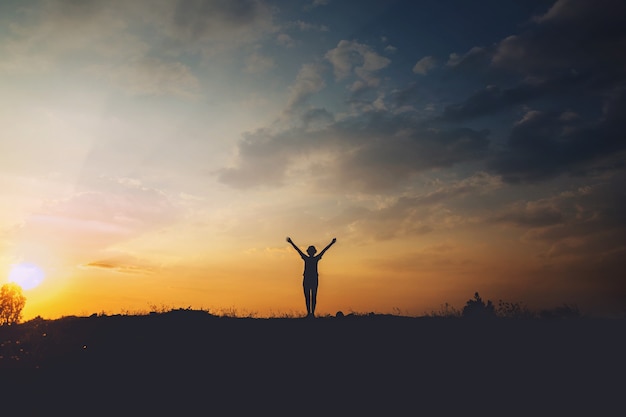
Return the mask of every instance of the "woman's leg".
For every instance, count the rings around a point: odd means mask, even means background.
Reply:
[[[310,302],[311,308],[311,315],[314,316],[315,312],[316,305],[317,289],[317,285],[316,285],[311,288],[311,298]]]
[[[312,314],[311,311],[311,299],[310,295],[311,291],[306,285],[303,285],[304,291],[305,302],[307,311],[307,316],[309,316]]]

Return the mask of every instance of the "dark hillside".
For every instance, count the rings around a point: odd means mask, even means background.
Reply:
[[[427,317],[417,318],[377,315],[318,318],[314,320],[287,318],[264,319],[217,317],[202,311],[176,310],[166,313],[132,316],[69,317],[56,320],[38,320],[0,328],[0,361],[4,375],[13,375],[31,389],[40,389],[47,401],[24,404],[35,411],[56,405],[88,407],[84,411],[125,411],[120,414],[197,415],[248,415],[251,411],[280,413],[286,415],[314,414],[315,409],[327,415],[431,415],[434,409],[445,415],[458,412],[474,415],[486,410],[501,410],[497,415],[624,415],[626,331],[625,320],[572,319],[568,320],[477,320]]]

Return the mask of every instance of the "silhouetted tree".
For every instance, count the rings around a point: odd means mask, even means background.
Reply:
[[[489,299],[486,304],[480,296],[478,292],[476,292],[473,299],[468,300],[462,312],[462,317],[467,318],[495,318],[496,316],[495,309],[493,304]]]
[[[19,285],[12,283],[8,283],[1,286],[0,289],[0,325],[9,325],[17,323],[21,320],[22,314],[22,310],[25,306],[26,298],[22,293],[22,289]]]

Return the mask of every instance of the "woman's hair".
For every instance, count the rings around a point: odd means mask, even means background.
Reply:
[[[307,253],[310,255],[312,255],[316,253],[317,251],[315,247],[315,246],[312,245],[307,248]]]

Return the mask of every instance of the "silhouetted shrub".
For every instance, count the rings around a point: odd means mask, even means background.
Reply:
[[[440,309],[437,311],[432,311],[427,315],[431,317],[448,318],[458,318],[462,316],[462,312],[458,309],[446,302],[446,303],[441,305]]]
[[[531,319],[535,317],[535,313],[528,309],[524,304],[517,302],[507,302],[500,300],[498,306],[496,310],[496,314],[498,317],[514,319]]]
[[[581,317],[581,313],[577,306],[573,305],[563,304],[563,305],[552,309],[546,310],[542,310],[540,313],[540,317],[543,319],[576,319]]]
[[[483,319],[496,317],[495,309],[493,304],[489,299],[486,304],[480,296],[478,292],[476,292],[473,299],[468,300],[465,306],[462,311],[462,318],[479,318]]]

